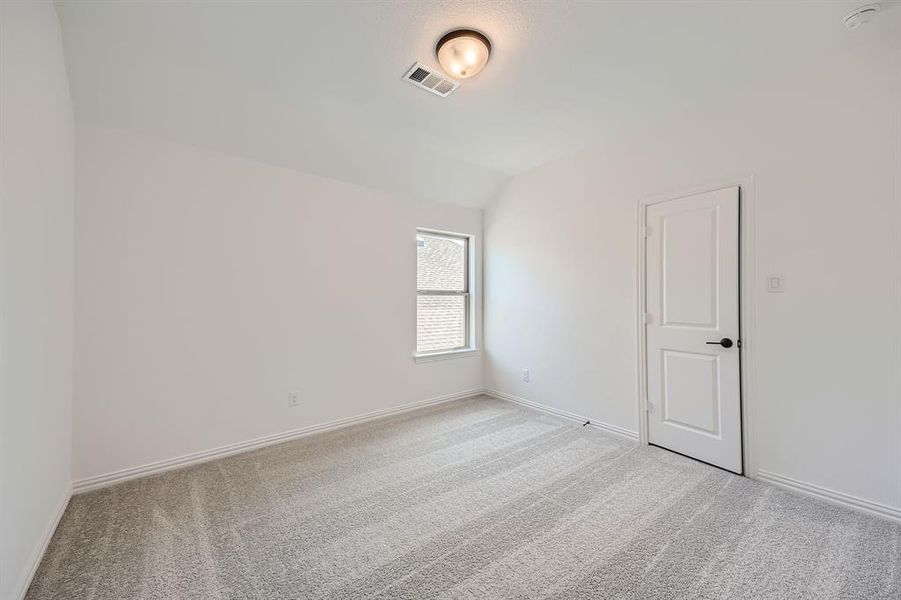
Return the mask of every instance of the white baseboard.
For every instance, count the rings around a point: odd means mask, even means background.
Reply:
[[[23,575],[15,592],[13,598],[20,600],[24,599],[34,577],[52,538],[59,524],[71,498],[72,492],[71,488],[67,488],[63,496],[56,509],[53,519],[49,522],[42,535],[42,537],[29,558],[30,565],[28,571]]]
[[[901,522],[901,509],[878,503],[844,493],[835,491],[763,470],[758,470],[754,478],[781,488],[797,492],[852,509],[896,521]]]
[[[483,393],[483,389],[475,389],[433,398],[350,417],[239,442],[211,449],[91,477],[73,481],[73,493],[78,494],[138,478],[178,469],[275,444],[289,441],[314,434],[358,424],[413,410],[451,401],[469,398]]]
[[[492,397],[522,405],[542,412],[560,417],[577,422],[582,423],[589,421],[590,425],[602,430],[638,442],[639,436],[637,432],[618,426],[591,419],[586,417],[558,409],[510,394],[491,389],[487,389],[482,392]]]
[[[763,470],[757,470],[756,474],[749,477],[781,488],[800,493],[852,509],[896,521],[901,522],[901,509],[825,488]],[[510,394],[491,389],[486,389],[482,392],[488,396],[522,405],[543,412],[581,423],[590,421],[590,425],[600,429],[635,441],[639,439],[638,433],[621,427],[593,420],[586,417],[558,409]]]

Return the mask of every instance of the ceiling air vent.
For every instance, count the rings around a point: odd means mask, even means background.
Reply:
[[[422,64],[417,62],[408,70],[404,76],[404,80],[415,86],[440,96],[445,97],[459,87],[460,83],[443,75],[436,71]]]

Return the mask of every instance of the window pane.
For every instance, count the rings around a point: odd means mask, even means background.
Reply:
[[[444,295],[438,296],[418,295],[417,300],[417,352],[430,352],[464,347],[466,343],[466,297],[461,295]]]
[[[466,271],[465,267],[466,239],[441,237],[418,233],[417,238],[417,289],[422,290],[466,291]]]

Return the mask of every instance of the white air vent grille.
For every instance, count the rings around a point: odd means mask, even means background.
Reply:
[[[445,97],[459,87],[460,83],[443,75],[439,72],[417,62],[408,70],[404,76],[404,80],[415,86],[440,96]]]

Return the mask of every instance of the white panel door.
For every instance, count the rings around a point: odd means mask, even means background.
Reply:
[[[649,442],[738,473],[742,473],[739,334],[739,187],[731,187],[649,205],[646,210],[646,323],[648,427]]]

